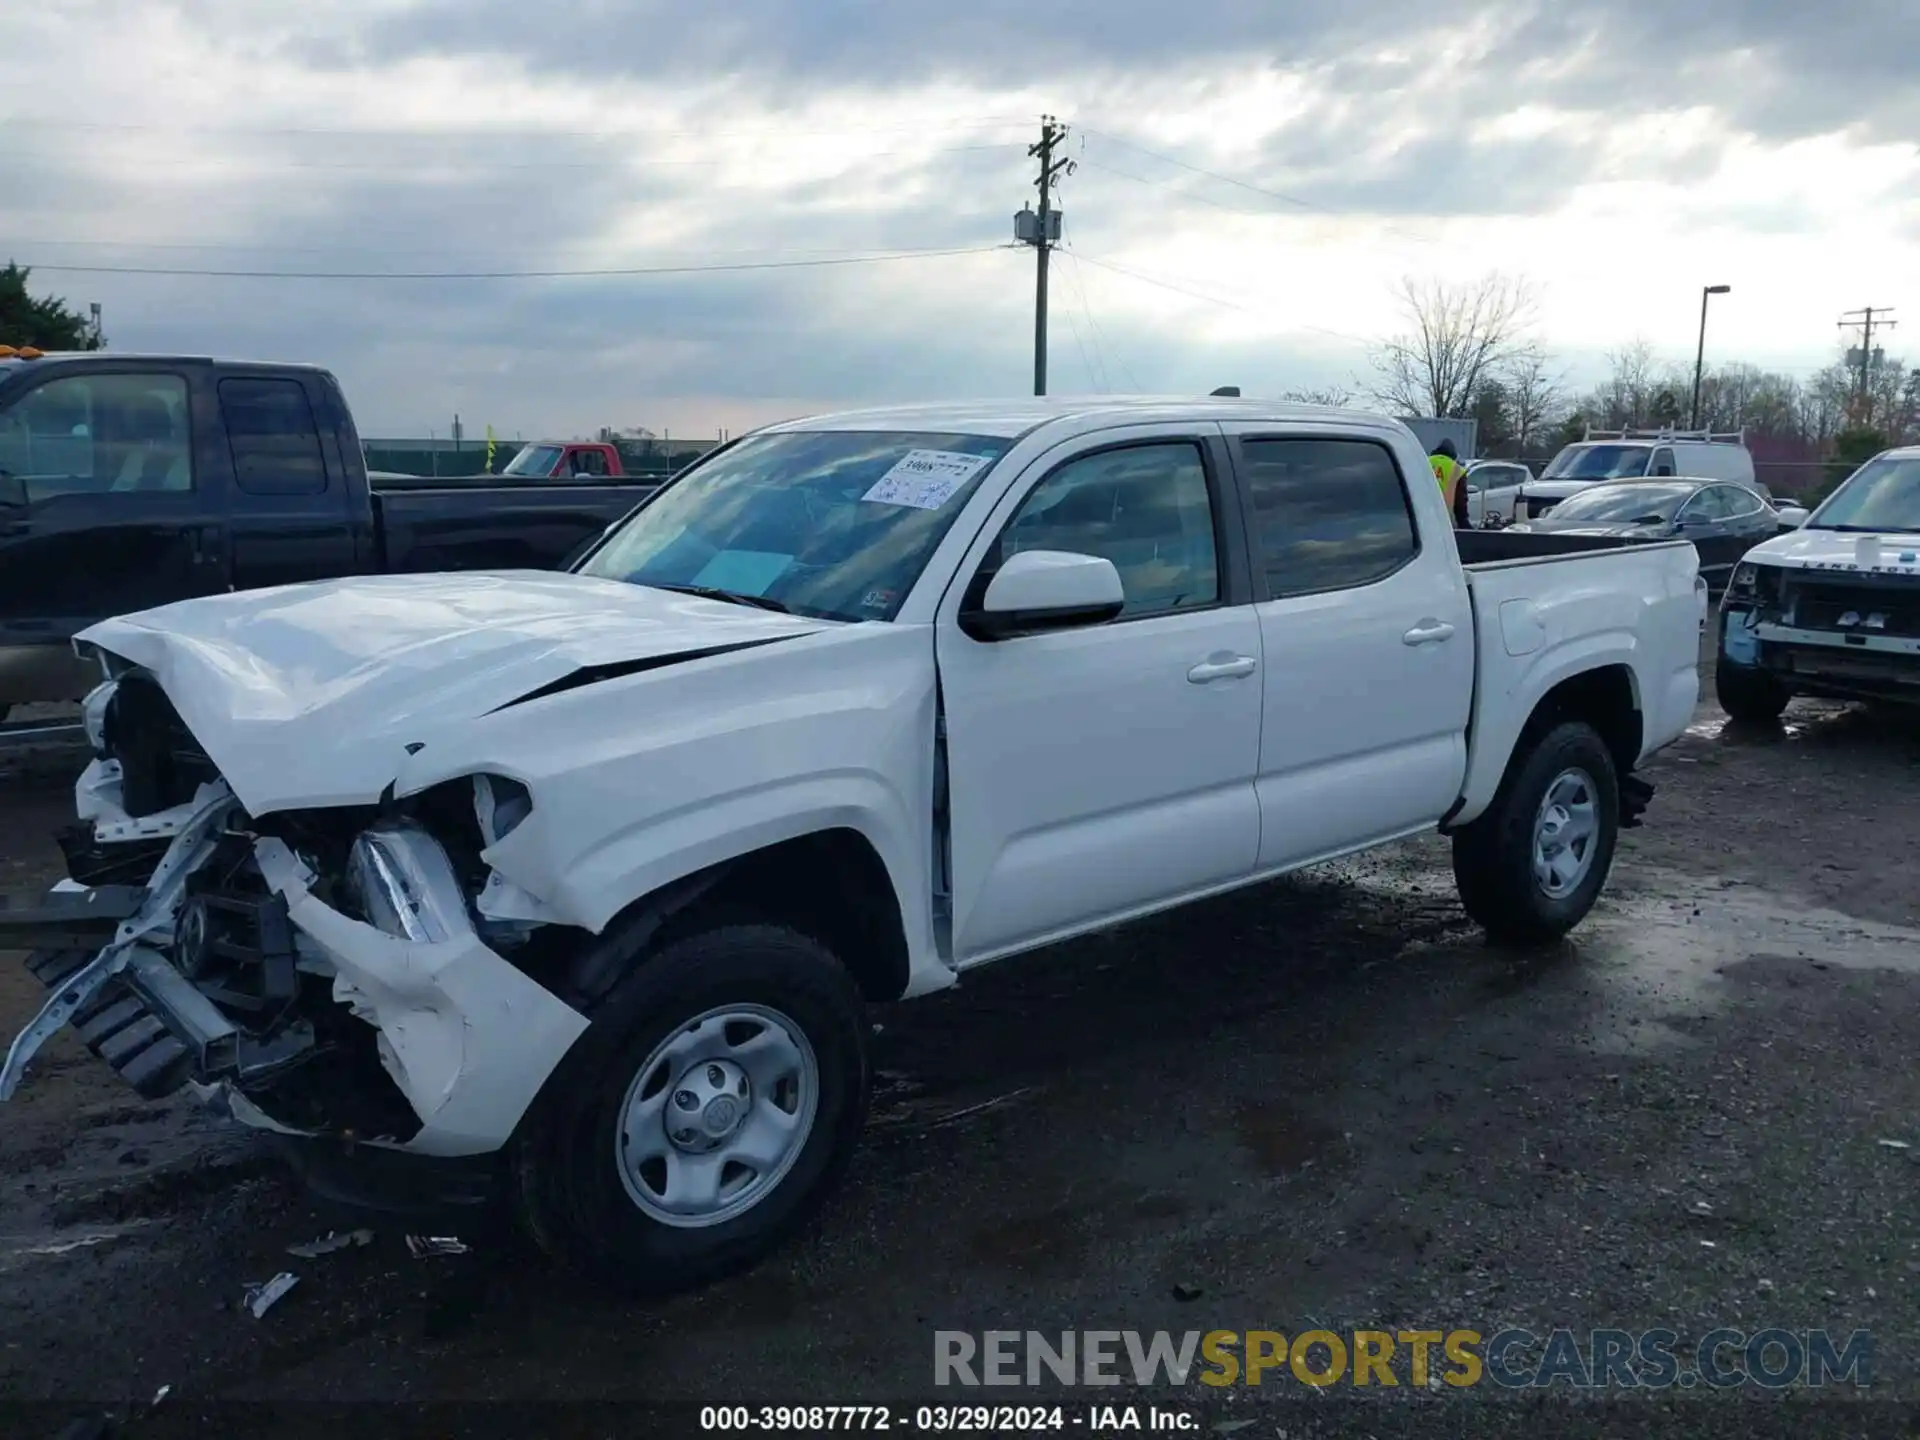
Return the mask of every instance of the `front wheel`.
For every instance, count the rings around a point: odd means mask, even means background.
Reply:
[[[1453,836],[1453,866],[1459,895],[1468,913],[1496,942],[1539,945],[1560,939],[1590,912],[1610,870],[1619,829],[1619,783],[1611,753],[1595,728],[1583,722],[1569,721],[1553,726],[1513,759],[1488,810]]]
[[[549,1082],[515,1146],[516,1191],[523,1217],[541,1247],[596,1281],[634,1295],[687,1290],[753,1264],[795,1230],[817,1207],[844,1170],[865,1121],[869,1091],[868,1031],[862,997],[846,969],[818,942],[780,925],[741,924],[694,933],[642,958],[596,1009],[590,1027]]]
[[[1758,725],[1770,725],[1779,719],[1791,699],[1790,693],[1772,677],[1762,672],[1730,663],[1722,649],[1715,667],[1715,693],[1721,708],[1735,721]]]

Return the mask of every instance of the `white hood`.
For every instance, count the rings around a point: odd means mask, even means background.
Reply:
[[[1746,554],[1747,561],[1793,568],[1920,576],[1920,534],[1901,532],[1865,533],[1803,528],[1763,543]]]
[[[527,572],[406,575],[345,579],[194,599],[102,622],[75,637],[151,672],[243,805],[255,815],[299,807],[372,802],[393,781],[411,746],[478,718],[584,668],[627,664],[805,635],[833,624],[564,572]]]

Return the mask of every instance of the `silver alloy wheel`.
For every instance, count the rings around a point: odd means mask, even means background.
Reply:
[[[683,1228],[710,1227],[737,1218],[769,1195],[792,1167],[811,1133],[819,1102],[819,1068],[812,1046],[798,1024],[780,1012],[759,1005],[743,1004],[712,1008],[680,1026],[655,1048],[638,1070],[621,1107],[615,1158],[623,1184],[637,1208],[660,1223]]]
[[[1574,766],[1561,772],[1547,788],[1536,816],[1533,834],[1532,865],[1535,881],[1547,897],[1560,900],[1578,888],[1592,867],[1599,840],[1598,786],[1586,770]]]

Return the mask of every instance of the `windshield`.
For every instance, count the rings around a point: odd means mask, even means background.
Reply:
[[[554,466],[561,454],[561,447],[549,445],[531,445],[521,450],[501,472],[503,476],[542,477],[550,476]]]
[[[1547,466],[1542,475],[1542,479],[1607,479],[1641,475],[1645,473],[1650,453],[1649,446],[1594,444],[1569,446],[1561,450]]]
[[[1555,507],[1551,518],[1556,521],[1574,519],[1623,523],[1644,519],[1667,522],[1698,487],[1690,484],[1674,485],[1635,484],[1599,486],[1568,498]]]
[[[891,619],[961,506],[1013,440],[960,434],[804,431],[750,437],[684,474],[635,514],[579,567],[583,574],[647,585],[708,590],[757,599],[803,615],[854,621]]]
[[[1880,458],[1868,462],[1850,477],[1812,514],[1806,528],[1871,531],[1920,532],[1920,458]]]

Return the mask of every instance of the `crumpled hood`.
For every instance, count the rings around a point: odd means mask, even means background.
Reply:
[[[360,577],[193,599],[101,622],[75,637],[151,672],[243,805],[255,815],[299,807],[372,802],[394,780],[411,744],[430,744],[435,733],[470,722],[575,672],[784,639],[832,628],[833,624],[611,581],[548,571]]]
[[[1802,528],[1773,539],[1747,553],[1746,560],[1785,567],[1920,576],[1920,534],[1901,532],[1860,533]]]

